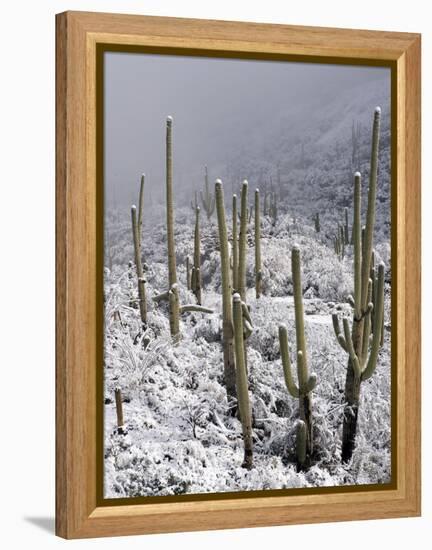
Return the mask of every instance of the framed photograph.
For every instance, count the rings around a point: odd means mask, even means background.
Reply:
[[[420,515],[420,36],[415,34],[75,12],[57,15],[57,162],[57,201],[56,528],[59,537],[75,538],[410,516]]]

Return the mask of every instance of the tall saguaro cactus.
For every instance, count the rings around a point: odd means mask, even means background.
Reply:
[[[173,119],[168,115],[166,123],[166,205],[167,227],[168,272],[169,286],[169,298],[170,326],[171,336],[176,340],[179,335],[179,316],[176,262],[174,236],[174,215],[173,184],[172,180],[173,170],[172,147],[172,131]]]
[[[246,366],[244,340],[243,313],[242,301],[240,296],[237,292],[233,297],[233,311],[236,371],[237,398],[241,423],[242,427],[244,444],[244,461],[242,465],[244,468],[251,469],[253,465],[252,430],[251,408],[249,398],[247,373]]]
[[[142,231],[142,222],[143,218],[144,202],[144,190],[145,178],[145,174],[143,173],[141,177],[140,186],[139,198],[138,209],[138,223],[139,239],[139,243],[141,247]]]
[[[215,208],[215,196],[211,193],[208,178],[208,173],[207,166],[205,166],[205,182],[204,193],[200,191],[201,200],[202,204],[207,215],[207,218],[210,219],[214,212]]]
[[[141,256],[141,250],[139,232],[139,227],[137,217],[136,207],[134,204],[131,208],[131,214],[132,228],[134,247],[135,260],[138,288],[138,292],[140,315],[143,328],[145,329],[147,324],[147,310],[145,286],[145,281],[143,271]]]
[[[360,395],[361,382],[371,377],[376,367],[382,331],[382,325],[384,302],[384,263],[378,267],[378,279],[376,283],[375,300],[372,304],[372,282],[370,278],[373,247],[373,237],[375,218],[377,183],[378,155],[381,110],[377,107],[374,114],[372,138],[371,161],[366,222],[363,232],[361,222],[361,175],[357,171],[354,176],[354,209],[353,232],[354,258],[354,297],[350,301],[354,307],[351,329],[347,318],[343,318],[343,334],[341,330],[337,315],[333,315],[333,326],[339,343],[349,356],[345,388],[345,405],[342,440],[342,459],[345,463],[350,460],[355,447],[355,443]],[[370,336],[372,328],[372,341],[370,344]],[[372,324],[372,310],[373,312],[373,327]]]
[[[242,301],[246,302],[246,264],[247,242],[248,209],[248,184],[247,180],[244,180],[242,185],[241,198],[241,214],[240,223],[239,246],[239,258],[237,280],[238,291],[241,297]]]
[[[237,195],[234,193],[232,201],[232,286],[234,291],[238,291],[238,251],[239,245],[238,241],[237,216]]]
[[[229,256],[228,237],[226,222],[224,197],[222,181],[219,178],[215,183],[215,196],[219,235],[219,243],[221,262],[222,296],[223,324],[223,339],[224,375],[228,399],[229,400],[236,397],[236,375],[234,349],[233,332],[232,301],[231,297],[232,293]]]
[[[202,301],[201,289],[202,285],[201,283],[202,279],[201,277],[200,256],[200,209],[198,206],[196,209],[196,215],[194,235],[194,261],[192,269],[191,280],[191,288],[197,299],[197,303],[201,305]]]
[[[171,116],[168,116],[166,123],[166,205],[167,227],[168,266],[169,288],[171,288],[173,284],[177,284],[176,263],[174,235],[174,212],[173,189],[173,183],[172,179],[173,173],[172,144],[172,132],[173,120]]]
[[[254,202],[255,210],[255,282],[256,298],[259,298],[261,294],[262,282],[261,250],[261,245],[260,241],[261,237],[260,218],[260,198],[259,191],[260,190],[256,189],[255,194],[255,204]]]
[[[292,272],[294,295],[297,357],[297,369],[298,385],[294,383],[288,346],[287,329],[283,325],[279,327],[279,336],[281,355],[286,386],[292,397],[299,399],[299,413],[300,421],[297,427],[297,454],[299,467],[304,467],[306,457],[310,456],[313,450],[312,398],[311,393],[315,387],[317,379],[315,374],[309,375],[304,327],[304,318],[301,277],[300,254],[299,248],[295,246],[292,250]]]
[[[200,305],[190,304],[180,306],[179,291],[177,282],[175,248],[174,241],[174,208],[173,204],[172,163],[172,117],[168,116],[166,123],[166,200],[167,222],[167,239],[168,261],[168,290],[152,298],[156,303],[164,300],[168,300],[169,310],[170,331],[173,341],[177,343],[180,338],[180,323],[179,319],[180,313],[190,312],[213,313],[213,311]]]

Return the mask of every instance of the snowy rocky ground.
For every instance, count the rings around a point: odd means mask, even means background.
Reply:
[[[349,311],[345,298],[353,290],[351,250],[342,261],[337,258],[329,241],[315,233],[309,222],[281,213],[275,227],[268,218],[262,220],[263,296],[257,300],[253,288],[253,245],[251,224],[248,257],[249,304],[255,329],[247,346],[251,402],[253,411],[254,469],[242,469],[243,447],[240,420],[229,415],[222,373],[220,267],[216,221],[202,216],[202,242],[203,304],[215,310],[211,315],[184,313],[181,320],[182,341],[175,347],[171,344],[166,305],[152,303],[151,296],[167,289],[167,271],[164,208],[145,218],[143,230],[143,254],[147,269],[147,290],[150,345],[144,351],[139,333],[139,313],[133,304],[137,296],[135,272],[127,265],[134,257],[128,215],[108,216],[110,255],[106,254],[105,284],[105,497],[110,498],[342,485],[384,483],[390,480],[390,283],[386,282],[385,343],[380,352],[377,369],[372,378],[363,383],[356,450],[350,464],[342,465],[340,460],[343,396],[347,357],[336,341],[331,322],[331,313]],[[306,334],[310,370],[317,374],[318,381],[313,400],[315,450],[312,467],[298,474],[295,463],[295,422],[298,415],[298,402],[289,395],[285,386],[279,351],[278,325],[287,324],[292,358],[295,353],[295,337],[290,258],[291,247],[295,242],[301,247]],[[176,210],[175,240],[181,303],[196,303],[193,294],[186,290],[186,255],[193,256],[193,214],[191,208]],[[114,391],[118,386],[122,390],[126,435],[117,432]],[[377,243],[377,253],[388,263],[388,243]]]

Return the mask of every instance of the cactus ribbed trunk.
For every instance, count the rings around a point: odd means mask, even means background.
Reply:
[[[255,282],[256,298],[259,298],[261,294],[262,280],[261,254],[260,231],[260,203],[259,192],[258,188],[255,192],[255,258]]]
[[[136,207],[134,204],[131,208],[131,214],[132,228],[134,247],[136,271],[137,275],[138,296],[141,321],[144,329],[146,328],[147,322],[147,310],[145,286],[141,256],[141,251],[139,233],[139,227],[137,217]]]
[[[171,286],[171,287],[168,293],[169,309],[169,318],[170,330],[172,338],[174,343],[178,342],[180,338],[179,322],[180,310],[178,287],[176,283]]]
[[[247,220],[248,212],[247,214],[248,194],[248,183],[245,179],[242,184],[241,199],[241,213],[240,224],[239,247],[239,254],[238,277],[237,284],[239,293],[243,302],[246,302],[246,263],[247,241]]]
[[[344,235],[344,239],[345,245],[349,245],[349,222],[348,209],[346,206],[344,210],[345,216],[345,220]]]
[[[186,277],[187,289],[190,290],[191,290],[191,268],[189,255],[186,259]]]
[[[236,292],[238,291],[238,251],[239,245],[238,240],[237,215],[237,197],[234,193],[232,204],[232,283],[233,291]]]
[[[252,432],[252,420],[251,409],[249,399],[247,374],[246,367],[243,328],[243,314],[240,294],[234,294],[233,299],[233,310],[234,330],[236,370],[237,398],[243,434],[244,446],[244,461],[242,465],[244,468],[251,469],[253,465]]]
[[[115,391],[116,412],[117,420],[117,424],[118,432],[121,433],[123,432],[124,421],[123,412],[122,400],[122,396],[120,388],[116,388]]]
[[[221,262],[222,298],[223,320],[223,346],[224,368],[224,375],[228,399],[229,401],[236,396],[236,375],[234,349],[234,342],[232,310],[232,290],[230,272],[230,268],[228,244],[228,236],[226,223],[223,188],[221,180],[217,180],[215,186],[215,194],[219,236],[219,242]]]
[[[196,216],[194,236],[194,264],[192,269],[191,286],[194,293],[196,297],[198,305],[201,305],[202,301],[201,286],[202,288],[201,280],[200,257],[200,209],[201,208],[197,207],[196,212]]]

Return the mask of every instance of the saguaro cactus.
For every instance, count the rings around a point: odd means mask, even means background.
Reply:
[[[139,198],[138,209],[138,221],[139,239],[139,243],[141,247],[142,231],[142,222],[143,218],[144,202],[144,190],[145,178],[145,174],[143,173],[141,177],[140,186]]]
[[[195,200],[191,201],[191,207],[194,213],[196,212],[196,208],[200,205],[198,205],[197,193],[195,190],[194,195],[194,199]]]
[[[234,193],[232,201],[232,283],[233,291],[238,291],[238,249],[239,245],[238,241],[237,218],[237,195]]]
[[[117,432],[121,435],[125,433],[124,426],[123,407],[122,402],[122,398],[121,389],[116,387],[115,392],[116,411],[117,421]]]
[[[191,280],[191,288],[195,295],[197,300],[198,305],[202,303],[201,288],[202,287],[201,280],[200,255],[200,209],[201,208],[197,207],[196,212],[196,216],[194,236],[194,261],[192,269]]]
[[[320,227],[320,217],[318,211],[313,218],[315,230],[318,234],[319,233],[321,228]]]
[[[297,440],[298,460],[299,467],[303,467],[307,456],[310,456],[313,450],[312,398],[311,393],[315,387],[317,379],[315,374],[309,375],[304,327],[304,319],[299,248],[295,246],[292,250],[292,270],[295,312],[298,386],[295,383],[292,374],[291,364],[288,347],[287,330],[283,325],[279,327],[279,336],[281,355],[287,389],[292,396],[299,399],[299,416],[303,424],[298,424]]]
[[[152,298],[155,302],[159,302],[163,300],[168,300],[169,308],[170,330],[173,341],[176,342],[180,339],[180,330],[179,315],[184,312],[191,311],[206,313],[213,312],[207,308],[204,308],[199,305],[188,305],[180,306],[179,299],[179,293],[177,284],[176,263],[174,237],[174,208],[173,204],[172,167],[172,117],[168,116],[166,126],[166,200],[167,222],[167,239],[168,261],[168,290]]]
[[[278,201],[276,193],[273,190],[270,195],[270,202],[269,211],[271,218],[272,216],[272,221],[273,225],[276,225],[278,214]]]
[[[169,286],[170,328],[172,337],[177,338],[179,334],[179,318],[178,297],[177,286],[173,289],[174,285],[177,285],[176,263],[174,236],[174,212],[172,176],[173,172],[172,147],[172,131],[173,119],[168,115],[166,123],[166,204],[167,226],[168,273],[168,279]],[[174,298],[171,294],[175,294]]]
[[[354,307],[352,326],[351,330],[347,318],[343,319],[343,335],[341,331],[337,315],[333,315],[333,326],[339,343],[349,356],[345,388],[345,407],[342,440],[342,461],[350,461],[355,445],[361,382],[372,376],[376,366],[381,337],[384,300],[384,263],[378,267],[378,278],[376,289],[375,305],[371,302],[372,292],[372,282],[370,278],[372,258],[375,217],[377,180],[378,156],[381,108],[377,107],[374,114],[370,174],[366,223],[363,233],[361,223],[361,175],[357,171],[354,176],[354,210],[353,233],[354,255],[354,297],[351,301]],[[373,310],[372,342],[370,345],[371,318]]]
[[[247,180],[244,180],[242,185],[241,198],[241,213],[240,224],[239,247],[239,259],[237,281],[238,291],[241,297],[242,301],[246,302],[246,265],[247,243],[247,226],[248,222],[247,218],[248,190],[248,184]]]
[[[169,288],[171,288],[173,284],[177,284],[176,263],[174,235],[174,213],[173,190],[172,173],[173,175],[172,146],[172,130],[173,120],[171,116],[168,115],[166,125],[166,205],[167,227],[168,266]]]
[[[237,397],[239,409],[240,418],[242,426],[244,445],[244,461],[242,465],[244,468],[251,469],[253,465],[252,432],[251,408],[249,400],[248,385],[245,356],[243,322],[243,314],[242,301],[240,296],[237,292],[233,297],[233,307],[234,333],[235,347]]]
[[[208,178],[208,173],[207,166],[205,166],[205,184],[204,193],[200,191],[201,200],[202,204],[207,215],[207,218],[210,219],[215,209],[215,196],[211,193]]]
[[[261,251],[260,234],[261,229],[260,226],[260,202],[259,191],[260,190],[256,189],[255,194],[255,256],[255,282],[256,298],[259,298],[261,294],[262,280]]]
[[[137,217],[136,207],[134,204],[131,208],[131,215],[133,239],[134,245],[135,260],[138,288],[138,292],[140,315],[143,328],[145,329],[147,324],[147,310],[145,286],[145,281],[142,264],[139,231],[139,227]]]
[[[186,258],[186,277],[187,289],[190,290],[191,290],[191,270],[190,259],[188,255]]]
[[[219,234],[219,243],[221,262],[222,296],[223,322],[223,338],[224,375],[228,399],[236,398],[236,379],[233,332],[232,302],[231,298],[232,292],[228,246],[228,238],[225,213],[224,196],[222,183],[219,178],[215,184],[215,195]]]
[[[346,206],[344,210],[345,217],[344,236],[344,241],[345,245],[349,245],[350,244],[349,231],[348,210],[348,209]]]

